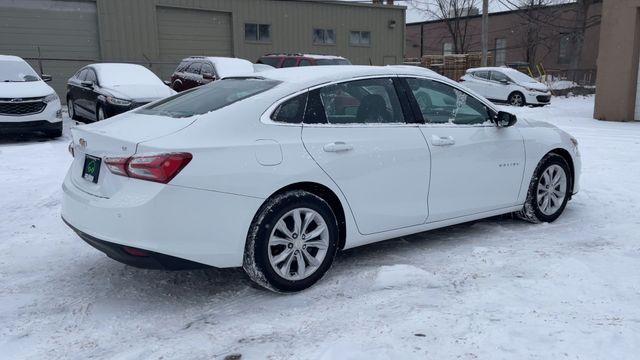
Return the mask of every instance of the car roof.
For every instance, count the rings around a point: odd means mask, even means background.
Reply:
[[[519,71],[517,70],[509,67],[503,66],[499,67],[483,67],[471,68],[467,70],[467,72],[486,71],[499,71],[506,72]]]
[[[269,57],[301,57],[317,59],[343,59],[347,60],[344,57],[335,55],[315,54],[303,53],[285,53],[277,54],[273,53],[275,54],[266,54],[260,58]]]
[[[310,71],[308,67],[295,67],[267,70],[259,73],[260,77],[271,79],[302,86],[313,86],[329,82],[344,80],[361,77],[389,75],[387,76],[404,75],[425,76],[440,79],[447,82],[452,82],[452,81],[428,69],[415,66],[374,66],[352,65],[323,65],[313,67],[313,71]]]
[[[25,60],[17,56],[9,55],[0,55],[0,61],[14,61],[25,62]]]

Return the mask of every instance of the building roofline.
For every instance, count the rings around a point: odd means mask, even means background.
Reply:
[[[334,0],[277,0],[275,1],[296,2],[315,3],[332,5],[336,5],[356,7],[362,7],[382,9],[406,10],[408,7],[401,5],[392,5],[380,4],[366,3],[346,1]]]
[[[531,9],[523,8],[525,9],[518,9],[502,11],[494,12],[490,12],[489,15],[490,17],[494,16],[498,16],[509,15],[514,13],[523,12]],[[430,20],[415,22],[407,23],[406,26],[415,25],[422,25],[438,23],[447,21],[444,19],[438,19],[434,20]],[[574,3],[565,3],[561,4],[551,5],[539,7],[541,9],[555,8],[564,7],[571,7],[577,5]],[[477,15],[473,15],[460,17],[460,19],[467,20],[477,18],[482,18],[482,13]]]

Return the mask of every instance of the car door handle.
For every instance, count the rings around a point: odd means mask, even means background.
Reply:
[[[432,135],[431,140],[432,145],[435,146],[445,146],[454,145],[455,141],[453,137],[449,136],[445,137],[441,137],[436,135]]]
[[[338,141],[337,142],[333,142],[325,145],[323,146],[323,150],[326,152],[342,152],[349,151],[353,149],[353,146],[349,145],[344,142]]]

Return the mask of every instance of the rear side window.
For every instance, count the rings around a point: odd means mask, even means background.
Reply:
[[[204,74],[208,74],[212,75],[214,74],[214,70],[212,64],[208,63],[204,63],[202,64],[201,73]]]
[[[282,66],[283,68],[288,67],[292,67],[296,66],[297,59],[295,58],[286,58],[283,63]]]
[[[287,123],[297,124],[302,122],[304,115],[306,105],[307,101],[307,93],[304,93],[286,101],[277,107],[275,111],[272,113],[271,118],[273,121]]]
[[[277,68],[280,62],[280,58],[278,57],[264,57],[260,59],[259,58],[258,63],[269,65]]]
[[[344,59],[317,59],[316,61],[316,65],[351,65],[351,64],[348,60]]]
[[[193,90],[184,92],[173,96],[154,104],[137,110],[137,112],[143,114],[167,116],[177,118],[194,116],[213,111],[229,105],[235,102],[243,100],[270,89],[281,83],[279,81],[253,78],[231,78],[213,82],[208,85],[195,88]]]
[[[190,64],[186,70],[186,72],[196,74],[200,74],[202,65],[200,62],[195,62],[191,64]]]

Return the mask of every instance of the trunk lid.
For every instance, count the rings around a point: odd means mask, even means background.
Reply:
[[[193,118],[170,118],[162,116],[148,115],[133,113],[128,114],[88,125],[77,126],[71,129],[75,156],[72,166],[72,172],[71,176],[74,184],[80,189],[88,193],[99,197],[110,198],[127,181],[132,179],[112,174],[106,167],[104,159],[108,157],[128,157],[135,154],[139,143],[155,139],[172,134],[189,126],[197,119]],[[98,169],[95,182],[82,176],[85,169],[85,161],[91,161],[91,159],[99,161],[93,167]]]

